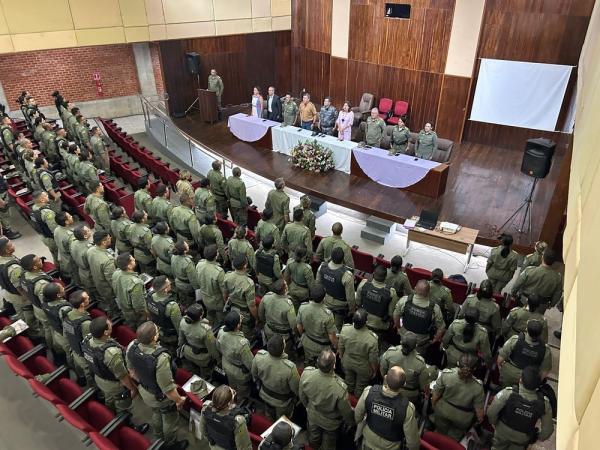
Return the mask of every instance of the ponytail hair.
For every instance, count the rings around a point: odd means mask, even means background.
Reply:
[[[189,324],[196,323],[202,318],[204,314],[204,310],[201,304],[197,303],[194,303],[187,308],[186,313],[184,317],[185,322]]]
[[[509,254],[511,250],[511,248],[513,244],[513,239],[512,235],[508,234],[502,234],[500,237],[501,244],[503,248],[502,249],[500,253],[503,258],[506,258]]]
[[[475,329],[479,316],[479,310],[475,308],[471,307],[466,307],[464,315],[466,324],[463,330],[463,342],[468,343],[472,341],[474,337]]]

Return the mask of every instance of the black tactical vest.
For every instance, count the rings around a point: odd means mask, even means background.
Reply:
[[[400,394],[394,397],[388,397],[383,394],[381,385],[376,385],[371,387],[365,403],[366,409],[366,423],[373,432],[385,439],[392,442],[401,442],[404,438],[403,426],[408,405],[408,400]]]
[[[390,289],[386,287],[380,288],[375,287],[373,283],[369,281],[363,285],[361,292],[361,298],[362,306],[367,312],[385,320],[389,319],[388,308],[392,299]]]
[[[225,415],[220,415],[215,411],[213,410],[212,406],[208,406],[204,411],[204,413],[206,424],[206,431],[208,440],[211,446],[217,446],[226,450],[236,450],[235,435],[234,433],[236,422],[235,418],[238,413],[237,409],[233,409]]]
[[[19,293],[15,286],[14,286],[10,280],[9,273],[9,268],[15,264],[19,265],[20,261],[16,258],[0,265],[0,286],[8,292],[13,294],[18,295]]]
[[[275,258],[273,254],[268,253],[261,248],[256,254],[257,273],[259,273],[274,280],[276,279],[273,269]]]
[[[39,182],[40,187],[44,190],[44,187],[42,181],[42,176],[43,174],[47,174],[50,176],[51,180],[52,188],[54,191],[58,191],[59,187],[58,181],[56,179],[53,173],[45,169],[38,169],[36,172]]]
[[[90,343],[92,337],[88,336],[83,341],[81,346],[84,358],[85,358],[91,371],[97,376],[102,379],[110,381],[118,381],[112,371],[108,368],[104,362],[105,351],[110,348],[115,347],[119,348],[123,353],[123,349],[116,341],[111,340],[99,347],[93,347]]]
[[[151,354],[144,353],[139,347],[140,345],[136,339],[127,351],[127,357],[131,363],[136,374],[139,382],[143,388],[155,395],[157,400],[163,400],[165,396],[157,382],[156,377],[156,373],[158,358],[162,353],[169,353],[166,348],[160,347]],[[171,369],[174,376],[176,367],[171,359]]]
[[[326,293],[335,299],[341,301],[346,301],[346,292],[342,280],[343,276],[347,270],[344,266],[337,269],[333,269],[329,268],[328,263],[323,263],[321,266],[322,284],[326,291]]]
[[[149,291],[146,296],[147,309],[151,320],[160,327],[161,331],[164,335],[177,335],[177,331],[174,326],[170,318],[166,316],[166,306],[172,301],[166,302],[159,302],[154,300],[153,291]]]
[[[523,369],[528,366],[539,367],[543,362],[546,350],[544,342],[540,341],[536,343],[532,344],[527,343],[525,337],[524,333],[520,333],[516,343],[509,357],[510,362],[519,369]]]
[[[428,307],[420,307],[414,304],[413,301],[414,295],[409,295],[404,307],[402,317],[402,322],[403,328],[416,334],[426,335],[430,333],[433,322],[433,315],[435,302],[430,299]]]
[[[35,231],[42,235],[43,237],[48,238],[54,238],[53,233],[45,222],[42,217],[42,211],[46,209],[50,210],[50,207],[44,207],[32,211],[30,215],[31,224]]]
[[[544,415],[545,409],[545,401],[542,393],[536,392],[537,400],[527,400],[519,394],[518,387],[516,387],[511,394],[508,400],[502,410],[499,416],[500,421],[513,430],[529,435],[533,435],[537,421]]]
[[[82,346],[83,335],[82,324],[86,321],[90,321],[92,317],[88,314],[86,314],[76,319],[70,319],[66,314],[63,320],[63,331],[66,338],[72,351],[80,357],[84,357]]]
[[[69,307],[68,313],[72,308],[66,300],[62,300],[62,301],[55,305],[50,305],[47,301],[42,302],[42,308],[45,313],[49,323],[55,332],[62,334],[63,330],[63,326],[62,321],[60,317],[60,310],[66,307]]]
[[[40,275],[33,278],[29,279],[25,276],[26,272],[24,271],[21,275],[21,284],[25,286],[25,291],[28,299],[32,304],[38,308],[42,309],[42,305],[41,302],[34,292],[35,286],[39,280],[45,280],[50,282],[54,281],[52,277],[45,273],[40,273]]]

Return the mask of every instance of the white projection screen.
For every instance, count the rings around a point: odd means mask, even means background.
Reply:
[[[511,126],[550,131],[555,131],[556,125],[571,72],[572,66],[489,59],[481,59],[479,74],[471,113],[470,120]]]

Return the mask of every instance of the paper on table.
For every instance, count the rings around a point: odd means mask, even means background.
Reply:
[[[10,325],[15,331],[17,335],[28,329],[28,325],[27,324],[24,320],[21,319],[16,321]],[[9,337],[2,342],[6,342],[12,338],[10,337]]]
[[[418,220],[412,219],[406,219],[403,225],[405,229],[411,229],[415,228],[417,221]]]
[[[297,436],[301,430],[301,427],[294,423],[284,415],[285,416],[282,416],[276,421],[266,430],[260,435],[264,439],[270,435],[274,428],[278,423],[283,421],[287,423],[292,427],[294,431],[294,435]]]

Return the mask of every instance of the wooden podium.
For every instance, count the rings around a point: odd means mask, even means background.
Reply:
[[[219,113],[218,109],[216,93],[212,91],[205,89],[198,89],[198,105],[200,120],[207,122],[213,123],[219,121]]]

